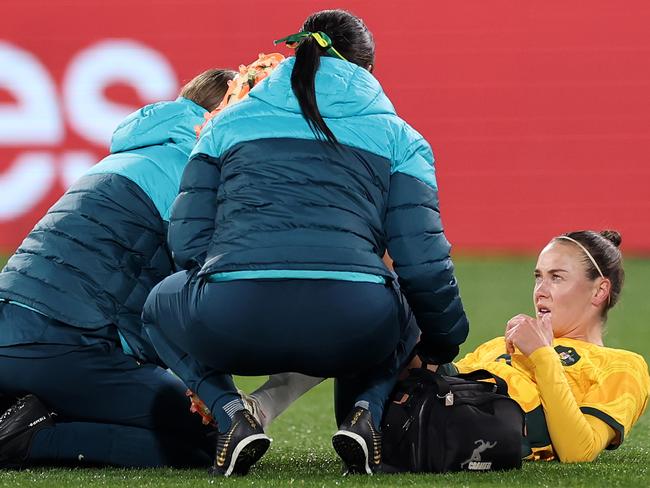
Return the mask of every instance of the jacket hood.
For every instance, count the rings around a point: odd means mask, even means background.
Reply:
[[[316,75],[315,88],[318,107],[323,117],[333,118],[346,117],[358,115],[369,115],[386,113],[395,115],[395,109],[384,93],[377,79],[365,69],[350,62],[323,56],[320,60],[320,65]],[[291,87],[291,75],[295,62],[295,57],[291,57],[281,63],[271,75],[262,81],[251,90],[250,97],[255,98],[287,111],[297,113],[302,113]]]
[[[194,127],[203,123],[206,110],[186,98],[179,97],[174,101],[167,101],[150,104],[131,114],[119,124],[112,137],[110,148],[110,153],[117,153],[150,146],[173,144],[188,155],[196,142],[196,135]]]

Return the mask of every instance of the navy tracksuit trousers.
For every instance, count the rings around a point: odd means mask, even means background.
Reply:
[[[177,377],[161,367],[151,364],[140,364],[122,351],[116,332],[114,340],[100,339],[88,344],[56,344],[60,337],[46,345],[46,337],[41,337],[41,343],[0,346],[0,390],[3,394],[16,396],[33,393],[56,414],[56,425],[37,432],[33,440],[28,460],[35,463],[127,466],[132,467],[183,466],[210,466],[215,442],[207,435],[209,431],[202,425],[199,416],[190,413],[184,385]],[[51,331],[57,328],[57,322],[37,313],[12,304],[0,303],[0,327],[39,326]]]
[[[179,272],[165,279],[153,289],[144,307],[143,323],[160,357],[210,408],[222,432],[230,426],[230,418],[223,407],[239,397],[231,375],[266,375],[281,372],[297,372],[313,376],[335,378],[335,408],[339,425],[357,402],[367,404],[376,423],[380,421],[384,404],[395,383],[400,370],[407,362],[419,335],[419,329],[399,290],[395,286],[335,280],[278,279],[211,282],[194,272]]]

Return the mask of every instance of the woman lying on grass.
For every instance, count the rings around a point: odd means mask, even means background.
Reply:
[[[647,364],[640,355],[624,350],[603,347],[603,333],[608,311],[616,304],[620,295],[624,277],[619,234],[613,231],[578,231],[554,238],[540,253],[536,267],[533,294],[536,317],[520,314],[508,321],[504,337],[499,337],[485,343],[456,363],[442,366],[443,374],[466,373],[483,368],[507,381],[510,396],[516,400],[526,413],[527,437],[531,450],[528,459],[539,460],[558,459],[563,462],[592,461],[604,448],[616,449],[647,406],[650,384]],[[256,407],[263,416],[266,410],[273,412],[273,398],[267,395]],[[289,390],[297,396],[296,390],[301,386],[287,383],[273,392],[277,397],[281,390]],[[420,367],[422,363],[416,358],[408,367]]]
[[[603,334],[608,312],[618,301],[624,278],[621,253],[618,247],[622,239],[616,231],[579,231],[562,235],[553,239],[540,253],[535,270],[535,284],[533,294],[536,317],[518,314],[507,323],[505,336],[486,342],[454,365],[462,374],[483,368],[507,381],[510,394],[526,412],[527,434],[532,452],[528,459],[545,460],[556,458],[563,462],[592,461],[604,449],[616,449],[647,406],[650,384],[647,364],[641,356],[629,351],[604,347]]]

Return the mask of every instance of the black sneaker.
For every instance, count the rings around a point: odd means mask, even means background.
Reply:
[[[261,426],[247,410],[240,410],[234,414],[230,429],[225,433],[219,434],[214,464],[209,473],[215,475],[229,476],[233,474],[240,475],[247,474],[252,465],[256,463],[266,452],[271,442],[270,438],[265,435]]]
[[[373,426],[371,414],[367,409],[360,407],[355,407],[340,427],[339,431],[334,434],[332,442],[334,448],[345,465],[346,474],[371,474],[381,465],[381,434]]]
[[[16,402],[18,398],[17,397],[9,396],[5,394],[0,393],[0,412],[4,412],[12,405]]]
[[[55,425],[52,415],[36,396],[30,394],[19,399],[0,416],[0,467],[18,469],[24,465],[28,455],[31,441],[35,433],[44,428]]]

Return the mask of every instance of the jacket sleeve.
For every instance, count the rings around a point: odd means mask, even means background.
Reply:
[[[180,268],[187,269],[203,265],[215,228],[215,221],[217,209],[217,194],[220,178],[220,172],[217,159],[203,153],[199,153],[192,156],[182,176],[179,194],[176,198],[172,207],[168,232],[168,244],[175,262]]]
[[[449,254],[451,247],[444,234],[439,211],[437,187],[431,150],[425,140],[421,138],[412,143],[393,167],[390,179],[388,202],[384,225],[388,252],[394,261],[394,267],[403,293],[412,309],[419,327],[422,332],[418,352],[425,361],[435,364],[450,362],[459,353],[459,346],[467,337],[469,326],[460,297],[452,262]]]

